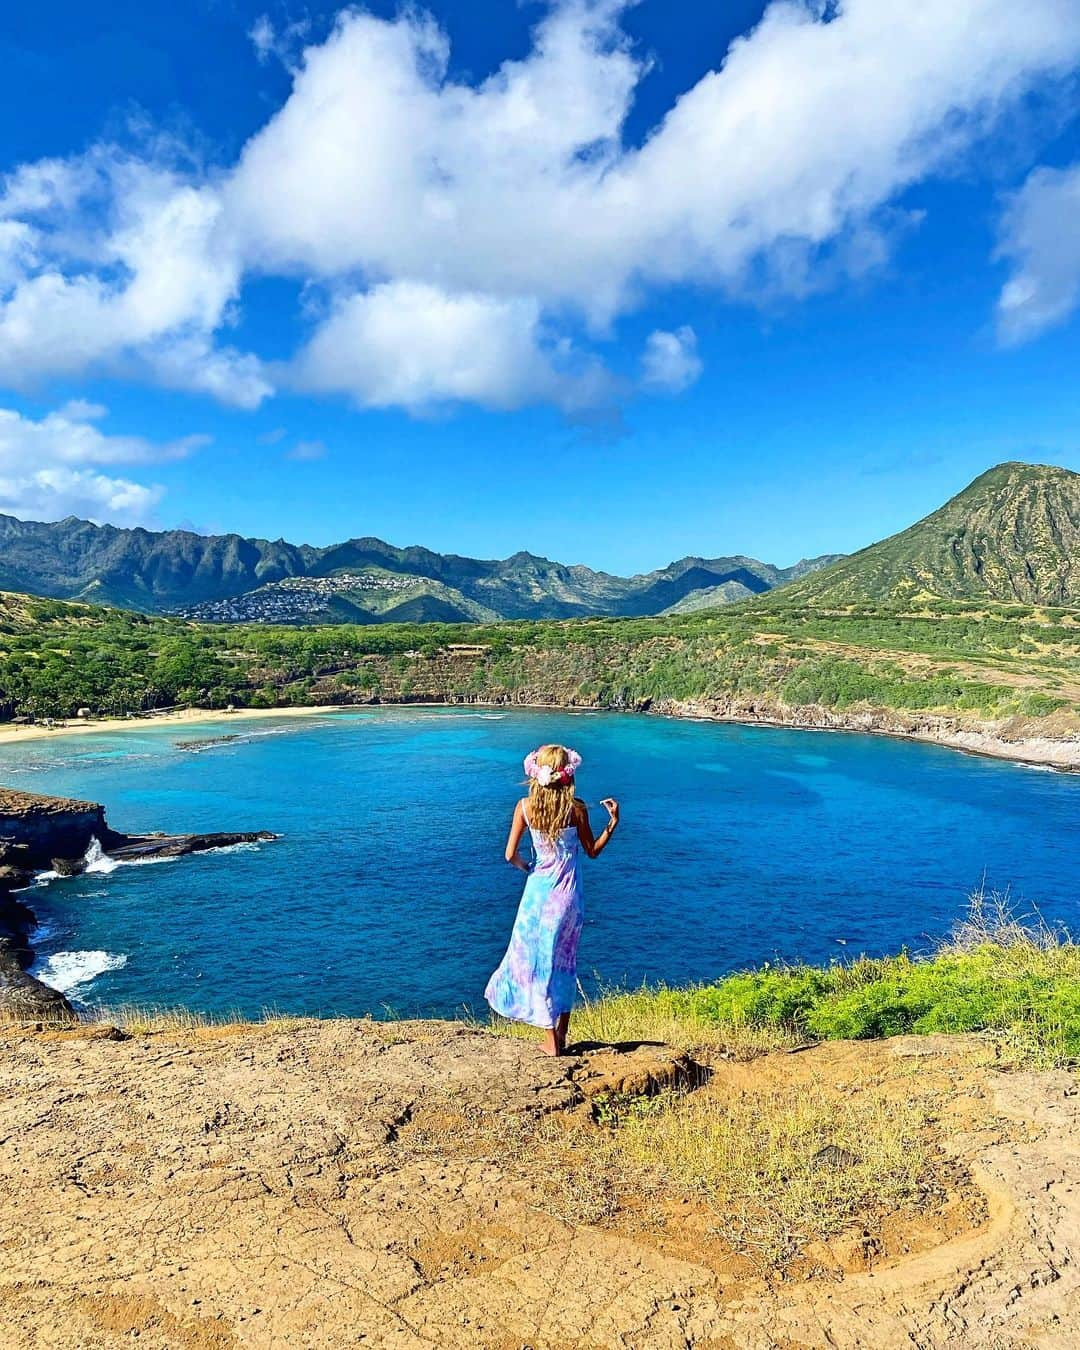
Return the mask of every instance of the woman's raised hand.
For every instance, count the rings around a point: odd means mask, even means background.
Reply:
[[[607,811],[612,824],[617,824],[619,819],[619,804],[617,800],[609,797],[601,800],[601,804]]]

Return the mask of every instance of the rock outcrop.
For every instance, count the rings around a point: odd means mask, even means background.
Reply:
[[[24,849],[23,860],[30,866],[48,866],[53,857],[72,857],[84,853],[93,836],[104,842],[110,833],[103,806],[95,803],[0,788],[0,841]]]
[[[269,841],[276,837],[270,832],[217,832],[184,835],[162,834],[129,835],[111,828],[101,804],[1,788],[0,793],[0,1013],[20,1020],[72,1020],[77,1016],[66,998],[28,973],[34,958],[32,935],[38,921],[32,909],[15,893],[26,891],[36,872],[48,869],[67,877],[85,869],[88,856],[95,847],[119,862],[181,856],[242,843]]]
[[[465,1350],[674,1350],[687,1347],[1003,1350],[1076,1346],[1080,1317],[1080,1096],[1070,1073],[1003,1073],[983,1040],[939,1037],[827,1045],[740,1062],[722,1060],[692,1094],[702,1106],[751,1092],[824,1096],[855,1109],[865,1091],[885,1102],[917,1098],[947,1187],[930,1189],[914,1208],[844,1234],[779,1276],[732,1246],[745,1215],[663,1189],[625,1168],[612,1195],[593,1170],[612,1128],[589,1106],[599,1091],[636,1093],[679,1081],[687,1066],[665,1046],[598,1047],[550,1061],[531,1043],[441,1022],[383,1023],[331,1020],[140,1030],[86,1025],[67,1030],[0,1029],[0,1342],[14,1350],[77,1346],[92,1350],[342,1350],[346,1347]]]

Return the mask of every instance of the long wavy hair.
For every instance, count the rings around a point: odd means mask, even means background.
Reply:
[[[528,821],[532,828],[553,847],[557,842],[561,831],[571,823],[576,793],[574,781],[543,786],[534,779],[529,780]],[[555,743],[540,747],[535,753],[535,759],[538,766],[549,766],[553,769],[562,769],[568,764],[569,758],[566,748]]]

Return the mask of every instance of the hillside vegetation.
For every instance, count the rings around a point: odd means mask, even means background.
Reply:
[[[671,1043],[692,1046],[717,1042],[762,1050],[821,1040],[873,1039],[904,1034],[926,1035],[986,1032],[1000,1039],[1011,1060],[1044,1066],[1080,1064],[1080,948],[1064,937],[1047,941],[1039,933],[1008,941],[989,936],[980,942],[948,948],[921,960],[904,954],[829,965],[764,968],[730,975],[715,984],[683,989],[661,989],[609,994],[577,1017],[576,1033],[586,1039],[621,1040],[659,1036]]]
[[[720,700],[766,716],[771,710],[812,705],[841,712],[861,707],[948,713],[995,719],[1075,719],[1080,700],[1080,611],[1059,607],[937,602],[850,607],[839,613],[792,602],[781,594],[715,611],[657,619],[447,625],[219,626],[9,595],[0,601],[0,716],[68,717],[84,706],[97,716],[137,713],[182,703],[207,708],[386,701],[501,701],[636,709],[674,700]]]
[[[784,589],[785,602],[831,607],[854,602],[915,602],[928,597],[966,598],[1062,605],[1080,605],[1080,474],[1059,467],[1007,462],[988,471],[938,510],[902,532],[846,558],[824,570],[795,581]]]
[[[0,606],[0,716],[69,717],[85,706],[95,715],[122,715],[182,704],[209,708],[388,701],[501,702],[630,708],[689,706],[707,714],[786,720],[808,708],[847,718],[854,711],[891,711],[909,718],[947,716],[964,723],[1030,723],[1023,735],[1073,736],[1080,728],[1080,608],[1075,606],[1080,565],[1080,476],[1063,469],[1007,464],[990,471],[938,511],[905,532],[820,571],[801,563],[797,580],[771,590],[769,577],[754,583],[767,593],[716,608],[709,605],[750,587],[749,559],[720,560],[743,568],[742,580],[718,581],[708,561],[688,558],[662,572],[635,578],[633,604],[668,611],[659,617],[603,617],[455,623],[460,605],[448,584],[416,586],[401,573],[405,567],[444,571],[492,601],[469,611],[474,620],[507,603],[505,566],[513,565],[513,587],[529,576],[530,603],[542,610],[559,587],[606,587],[604,603],[631,603],[620,580],[521,554],[503,564],[482,564],[362,541],[320,552],[320,565],[355,566],[379,552],[395,598],[368,598],[381,622],[225,625],[8,594]],[[346,617],[352,600],[323,577],[321,601]],[[166,536],[104,531],[120,548],[137,536],[151,553]],[[55,528],[81,534],[81,522],[63,522]],[[419,622],[389,622],[397,612]]]

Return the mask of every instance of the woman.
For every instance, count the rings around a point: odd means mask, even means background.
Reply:
[[[529,783],[529,797],[516,803],[505,852],[506,861],[528,875],[506,954],[486,986],[485,999],[501,1015],[546,1029],[544,1052],[555,1057],[564,1052],[576,985],[576,958],[583,917],[579,863],[581,849],[591,858],[598,857],[611,839],[619,820],[619,804],[611,797],[602,801],[610,819],[598,838],[593,838],[586,806],[575,798],[575,775],[582,758],[574,751],[560,745],[543,745],[523,761]],[[530,832],[537,861],[531,870],[518,851],[526,829]]]

